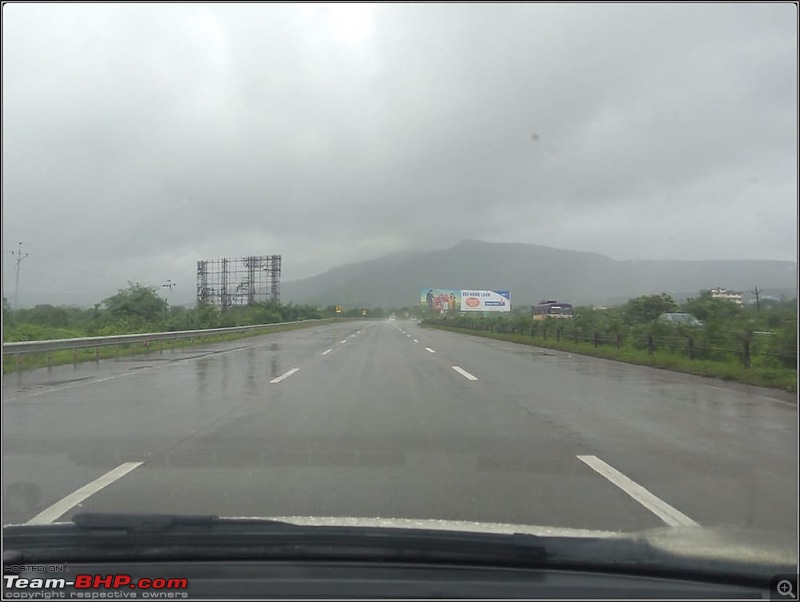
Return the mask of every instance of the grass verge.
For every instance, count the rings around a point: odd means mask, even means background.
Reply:
[[[786,368],[763,366],[756,366],[746,369],[736,361],[693,360],[678,354],[657,350],[651,355],[645,350],[626,347],[617,348],[613,346],[603,345],[595,348],[592,342],[576,342],[566,339],[535,339],[523,334],[496,333],[423,323],[424,327],[506,341],[535,347],[546,348],[640,365],[732,381],[793,392],[797,391],[797,371]]]
[[[52,351],[48,362],[47,352],[24,354],[19,356],[11,355],[3,356],[3,374],[11,373],[20,370],[29,370],[43,367],[72,364],[156,353],[165,350],[179,349],[201,345],[236,340],[291,330],[316,326],[336,321],[332,319],[312,322],[305,324],[277,325],[267,325],[262,329],[256,329],[240,333],[230,333],[169,341],[153,341],[146,347],[140,343],[56,351]]]

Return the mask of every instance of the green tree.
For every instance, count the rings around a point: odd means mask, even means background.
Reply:
[[[743,316],[743,308],[734,302],[713,297],[710,291],[701,291],[700,297],[694,298],[690,298],[683,304],[681,309],[686,312],[690,313],[701,321],[709,323],[728,321],[734,321]]]
[[[13,311],[9,303],[7,298],[3,295],[3,323],[7,324],[13,321]]]
[[[166,301],[159,296],[155,287],[149,287],[136,283],[129,282],[127,289],[120,289],[117,294],[107,298],[102,303],[103,308],[113,317],[124,321],[141,322],[161,322],[165,317],[168,305]]]
[[[663,292],[659,294],[640,296],[629,300],[623,308],[623,319],[629,325],[645,324],[657,319],[660,314],[677,311],[677,305],[672,297],[668,294]]]

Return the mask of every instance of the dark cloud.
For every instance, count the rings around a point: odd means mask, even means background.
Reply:
[[[797,9],[789,4],[593,5],[507,4],[339,5],[199,4],[105,5],[6,4],[3,10],[3,251],[23,239],[31,255],[23,267],[21,302],[87,302],[99,300],[130,279],[157,285],[169,278],[179,283],[175,299],[192,300],[196,259],[262,253],[283,253],[286,280],[308,276],[338,264],[400,250],[445,248],[463,239],[524,242],[600,252],[616,258],[796,258],[797,186]],[[13,257],[4,254],[4,289],[13,286]]]

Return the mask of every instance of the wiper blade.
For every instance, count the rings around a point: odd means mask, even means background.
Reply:
[[[20,565],[19,554],[29,563],[97,561],[124,561],[209,560],[382,562],[515,568],[552,568],[614,571],[641,574],[685,574],[718,575],[728,581],[737,575],[745,579],[763,579],[766,574],[791,573],[795,565],[770,557],[757,559],[751,555],[715,558],[708,555],[704,548],[672,551],[662,545],[653,546],[657,533],[623,534],[612,537],[540,535],[516,532],[485,532],[423,528],[305,524],[258,518],[223,518],[213,515],[127,514],[92,514],[75,514],[72,523],[6,526],[3,531],[4,550],[13,554]],[[693,529],[680,536],[680,541],[692,544],[705,541],[713,532],[702,528],[698,534]],[[670,540],[677,528],[669,528],[662,536]]]
[[[200,529],[211,531],[218,527],[225,528],[237,519],[223,519],[216,515],[168,514],[117,513],[80,513],[72,516],[72,522],[81,530],[85,532],[119,532],[123,531],[129,533],[161,533],[189,528]],[[249,525],[295,527],[297,526],[280,520],[260,519],[238,519]]]
[[[119,531],[143,533],[152,533],[161,532],[180,527],[191,526],[209,527],[220,518],[214,515],[147,514],[129,513],[80,513],[73,516],[72,521],[80,529],[88,531]]]
[[[72,523],[26,526],[9,526],[4,528],[4,545],[7,550],[21,551],[29,561],[74,561],[93,558],[146,560],[170,558],[195,559],[324,559],[398,561],[430,561],[531,566],[542,564],[548,557],[543,537],[527,534],[491,534],[404,528],[303,525],[268,519],[221,518],[214,515],[191,515],[112,513],[84,513],[73,516]]]

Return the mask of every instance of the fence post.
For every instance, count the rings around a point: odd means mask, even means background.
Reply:
[[[596,332],[595,331],[593,335],[594,347],[597,348],[599,344],[598,337],[598,333]]]
[[[16,353],[16,362],[17,370],[19,373],[20,369],[22,360],[22,354],[18,353],[17,355]]]
[[[578,341],[578,333],[577,329],[573,329],[573,341],[576,345]]]
[[[652,355],[654,351],[653,337],[651,333],[648,336],[648,354]]]
[[[694,359],[695,357],[695,346],[693,337],[691,336],[692,335],[688,336],[688,351],[689,359]]]
[[[557,328],[556,331],[556,340],[560,342],[561,330],[561,328]]]
[[[531,326],[530,331],[530,337],[533,338],[534,336],[534,328],[535,327]]]
[[[622,337],[618,332],[616,335],[616,345],[618,349],[621,348],[622,344]]]
[[[745,369],[750,369],[751,365],[750,342],[749,338],[745,338],[743,341],[743,364]]]
[[[53,352],[49,351],[47,353],[47,367],[50,368],[51,366],[52,353]]]
[[[78,350],[79,349],[75,348],[73,350],[73,363],[76,364],[78,363]]]

